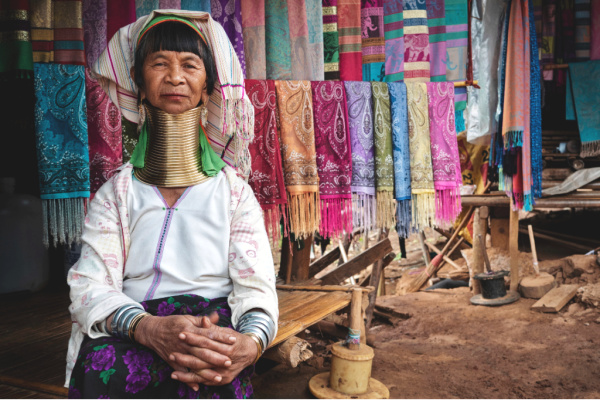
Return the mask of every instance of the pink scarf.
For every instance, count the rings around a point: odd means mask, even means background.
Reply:
[[[436,225],[443,229],[449,228],[454,222],[461,210],[460,188],[462,180],[456,130],[455,131],[454,85],[450,82],[438,82],[436,83],[427,83],[427,88],[429,100],[429,112],[430,136],[432,160],[436,205]]]
[[[352,232],[352,200],[351,196],[352,160],[348,123],[347,104],[344,83],[340,81],[321,81],[319,82],[311,82],[312,86],[315,127],[315,141],[319,182],[319,188],[321,208],[321,219],[319,231],[323,237],[336,237],[345,232]]]

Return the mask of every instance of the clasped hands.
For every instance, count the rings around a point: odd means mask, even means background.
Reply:
[[[255,342],[249,337],[229,328],[220,327],[216,325],[219,319],[217,312],[208,316],[201,317],[189,316],[146,317],[141,321],[136,333],[136,341],[152,349],[175,370],[170,377],[185,383],[195,391],[199,390],[199,383],[210,386],[223,385],[231,382],[242,370],[253,362],[256,358],[258,350]]]

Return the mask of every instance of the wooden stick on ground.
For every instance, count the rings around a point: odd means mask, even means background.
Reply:
[[[361,331],[362,319],[362,313],[361,309],[362,303],[362,292],[358,289],[354,289],[352,292],[351,307],[350,322],[350,326],[351,332],[357,333]],[[358,350],[360,346],[360,343],[353,343],[348,343],[348,348],[352,350]]]

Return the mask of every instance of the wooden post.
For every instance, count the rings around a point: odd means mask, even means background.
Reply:
[[[354,332],[361,332],[362,318],[361,305],[362,307],[362,291],[359,289],[354,289],[352,292],[351,304],[350,325],[350,329]],[[360,348],[360,344],[349,343],[348,346],[350,350],[356,350]]]
[[[513,202],[511,197],[509,229],[509,243],[510,265],[510,291],[517,291],[519,283],[519,253],[518,246],[519,224],[519,212],[517,208],[515,211]]]
[[[423,257],[426,265],[426,267],[428,267],[431,261],[429,254],[429,252],[426,247],[425,242],[425,236],[423,231],[419,231],[418,235],[421,247],[423,253]]]
[[[470,274],[471,283],[472,283],[473,294],[476,295],[481,293],[481,289],[480,282],[473,277],[483,271],[483,251],[481,247],[481,242],[476,239],[478,235],[482,234],[482,230],[480,214],[480,209],[481,208],[477,207],[474,212],[473,229],[473,245],[472,262]]]
[[[492,207],[490,211],[490,227],[491,243],[493,247],[509,251],[509,215],[507,207]]]
[[[297,249],[298,241],[291,242],[291,253],[290,251],[289,238],[285,237],[282,243],[282,251],[280,269],[280,277],[285,279],[286,284],[296,281],[303,281],[309,279],[310,253],[311,247],[313,240],[313,235],[311,235],[302,240],[304,247],[300,250]],[[285,274],[282,277],[282,272]]]

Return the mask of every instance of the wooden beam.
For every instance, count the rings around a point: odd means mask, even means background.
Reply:
[[[384,268],[390,264],[394,259],[397,256],[392,252],[383,259],[375,263],[372,270],[369,283],[369,287],[373,287],[378,288],[379,284],[382,280],[382,275]],[[366,322],[366,327],[369,328],[371,323],[377,296],[378,295],[377,290],[372,291],[368,294],[369,302],[365,312]]]
[[[345,286],[331,285],[327,286],[313,285],[276,285],[276,289],[280,290],[293,290],[295,291],[299,290],[318,291],[337,291],[350,292],[354,289],[359,289],[363,291],[368,292],[374,291],[375,288],[371,286],[364,287],[356,286]]]
[[[287,365],[293,368],[297,367],[299,363],[310,359],[313,355],[312,351],[308,348],[310,345],[306,340],[293,336],[276,346],[270,348],[264,353],[262,357]]]
[[[309,278],[313,277],[334,262],[339,259],[341,253],[339,247],[336,247],[309,265]]]
[[[559,287],[552,289],[547,293],[532,306],[532,310],[543,312],[558,312],[574,297],[578,289],[578,285],[563,285]]]
[[[582,253],[587,253],[595,247],[593,246],[588,246],[557,238],[551,235],[543,234],[535,230],[534,236],[543,240],[547,240],[552,242],[572,249]],[[522,233],[527,233],[527,229],[521,228],[520,231]]]
[[[333,271],[322,277],[321,280],[324,285],[336,285],[342,283],[345,279],[358,273],[374,262],[384,257],[393,250],[388,238],[385,238],[372,247],[349,260],[348,262],[343,264]]]

